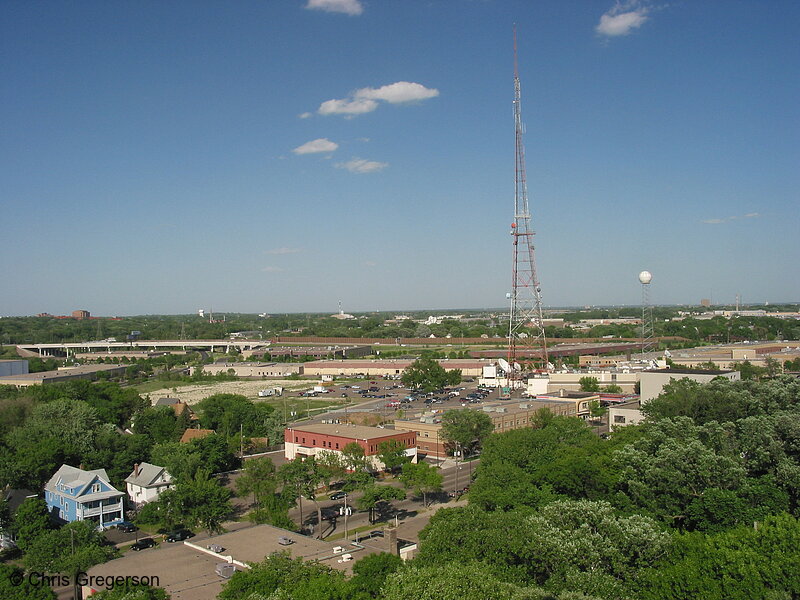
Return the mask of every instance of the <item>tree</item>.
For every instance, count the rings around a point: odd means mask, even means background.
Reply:
[[[367,461],[365,452],[362,446],[355,442],[350,442],[342,448],[341,454],[343,462],[346,468],[353,471],[362,471],[367,469]]]
[[[383,552],[368,555],[353,564],[353,577],[350,582],[356,591],[365,593],[374,598],[380,598],[381,590],[387,577],[401,568],[403,564],[401,557]]]
[[[378,485],[373,483],[363,488],[363,494],[356,502],[359,509],[369,511],[368,519],[370,523],[374,521],[374,511],[380,506],[391,500],[400,500],[405,499],[406,494],[402,489],[387,485]]]
[[[115,548],[104,545],[105,540],[90,521],[75,521],[66,525],[60,529],[49,531],[39,536],[30,544],[25,552],[25,565],[30,570],[41,572],[67,574],[71,576],[74,583],[76,573],[87,571],[92,566],[109,560],[116,552]]]
[[[622,389],[619,385],[615,384],[610,384],[602,388],[603,392],[611,394],[619,394],[624,393]]]
[[[180,481],[190,479],[200,467],[202,463],[202,459],[196,448],[191,444],[184,444],[177,442],[156,444],[152,449],[151,454],[151,460],[154,464],[165,467],[168,472],[172,475],[175,481]]]
[[[294,559],[287,553],[273,553],[261,562],[252,564],[250,569],[237,571],[231,578],[218,596],[219,600],[250,600],[256,598],[268,598],[276,600],[345,600],[351,598],[349,594],[349,586],[343,572],[335,570],[319,562],[308,562],[299,557]]]
[[[454,562],[484,561],[504,580],[520,584],[536,584],[557,592],[572,590],[591,595],[614,597],[627,597],[622,591],[640,572],[665,555],[670,546],[670,534],[662,531],[654,520],[637,515],[620,516],[608,502],[560,500],[541,507],[537,511],[485,512],[473,506],[438,510],[420,534],[420,551],[417,560],[422,564],[434,566]]]
[[[378,443],[378,458],[384,465],[386,471],[392,472],[399,468],[404,464],[411,461],[411,457],[407,456],[405,444],[396,439],[391,439]]]
[[[37,539],[53,529],[53,524],[49,517],[47,506],[44,500],[40,498],[27,498],[19,506],[14,516],[12,528],[16,536],[16,542],[18,547],[25,553]]]
[[[176,485],[174,490],[181,507],[181,514],[185,515],[188,523],[201,526],[211,534],[220,532],[222,522],[230,516],[232,512],[230,501],[231,491],[220,485],[218,481],[210,477],[210,473],[204,469],[199,469],[193,479]]]
[[[595,393],[600,391],[599,381],[596,377],[586,376],[579,379],[580,389],[583,392]]]
[[[179,524],[191,527],[202,527],[212,534],[221,531],[221,525],[233,512],[230,500],[231,494],[230,490],[220,485],[218,481],[212,478],[207,470],[199,468],[192,478],[177,482],[173,489],[163,490],[156,501],[145,504],[137,518],[140,523],[161,524],[170,529]]]
[[[400,481],[406,489],[412,489],[417,494],[422,496],[423,500],[423,506],[427,506],[427,494],[438,491],[442,489],[443,476],[436,467],[435,467],[422,462],[418,463],[407,463],[403,466]]]
[[[316,536],[321,539],[322,531],[322,512],[321,507],[316,499],[315,492],[325,478],[324,468],[319,465],[314,457],[307,457],[304,461],[300,456],[282,465],[277,473],[282,484],[286,497],[300,500],[304,497],[313,501],[315,505],[317,514],[317,525]],[[303,528],[302,505],[301,506],[301,520],[300,527]]]
[[[451,410],[444,413],[442,417],[441,428],[441,438],[453,449],[458,448],[463,452],[465,457],[471,455],[482,445],[483,441],[492,431],[494,426],[490,417],[485,412],[463,409],[461,410]]]
[[[147,408],[135,417],[133,428],[135,432],[146,435],[151,438],[153,443],[177,442],[183,432],[178,433],[177,424],[178,420],[172,407],[170,406],[155,406]]]
[[[441,566],[415,566],[399,570],[388,576],[382,594],[383,600],[406,600],[410,598],[417,600],[485,600],[489,598],[496,600],[522,600],[539,598],[545,600],[548,596],[536,594],[534,591],[505,581],[499,577],[487,566],[477,562],[463,564],[454,562]]]
[[[46,585],[35,585],[25,574],[22,570],[17,567],[12,565],[0,564],[0,597],[6,600],[56,600],[57,597],[51,588]]]
[[[800,525],[794,517],[784,514],[766,518],[756,529],[751,525],[743,526],[714,535],[703,535],[696,533],[680,534],[676,536],[673,550],[665,557],[640,574],[638,588],[633,595],[644,600],[688,600],[698,598],[706,600],[749,600],[753,598],[795,598],[800,596],[800,577],[796,566],[800,563]]]
[[[142,584],[130,584],[126,582],[120,585],[115,585],[113,589],[100,592],[92,595],[92,600],[169,600],[170,597],[164,589]]]
[[[237,494],[241,497],[253,494],[253,506],[258,508],[267,497],[275,494],[278,485],[276,468],[272,460],[267,457],[252,459],[246,462],[241,475],[236,481],[236,488]]]
[[[460,370],[456,375],[452,371],[448,373],[434,358],[422,357],[407,367],[403,372],[401,376],[401,381],[405,386],[420,390],[424,392],[430,392],[444,387],[448,385],[453,385],[452,381],[460,382],[461,378]]]

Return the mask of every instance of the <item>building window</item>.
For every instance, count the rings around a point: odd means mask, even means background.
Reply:
[[[626,421],[625,416],[621,415],[614,415],[614,423],[617,424],[624,424]]]
[[[99,483],[95,483],[92,487],[92,493],[97,493],[101,491],[101,484]]]
[[[335,445],[335,447],[338,451],[339,447],[339,445],[338,441]]]

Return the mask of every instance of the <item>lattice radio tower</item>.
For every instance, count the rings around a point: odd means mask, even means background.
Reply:
[[[522,379],[522,369],[520,363],[538,356],[543,362],[543,367],[547,369],[549,364],[543,318],[540,283],[537,276],[534,247],[534,232],[532,228],[528,200],[526,180],[525,155],[523,140],[523,125],[521,115],[521,95],[517,56],[516,28],[514,28],[514,100],[513,107],[515,127],[515,153],[516,157],[515,178],[514,221],[511,225],[511,233],[513,241],[513,270],[508,340],[509,388],[515,388],[514,379],[518,382]]]

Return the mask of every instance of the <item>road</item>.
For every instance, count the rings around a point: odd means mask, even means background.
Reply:
[[[421,498],[415,498],[411,491],[406,499],[385,504],[376,516],[376,521],[387,521],[396,520],[398,524],[430,512],[432,506],[437,507],[452,500],[448,493],[463,489],[469,485],[471,475],[479,462],[478,458],[470,463],[460,463],[457,469],[454,465],[442,469],[443,481],[443,492],[427,495],[428,507],[423,507]],[[345,521],[339,510],[345,507],[344,500],[333,501],[326,499],[317,501],[322,509],[323,525],[323,538],[344,533]],[[347,532],[370,525],[368,511],[357,511],[353,504],[362,494],[354,491],[346,500],[353,513],[347,518]],[[302,513],[302,524],[309,530],[316,529],[317,521],[316,505],[313,501],[303,500]],[[289,511],[289,517],[298,524],[301,522],[301,511],[299,506]],[[402,487],[398,480],[386,480],[384,484]]]

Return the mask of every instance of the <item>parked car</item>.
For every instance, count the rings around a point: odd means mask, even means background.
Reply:
[[[346,498],[347,494],[342,491],[338,491],[333,493],[329,496],[330,500],[338,500]]]
[[[178,530],[168,534],[165,539],[166,541],[171,543],[186,540],[193,535],[190,531],[186,530]]]
[[[295,541],[290,538],[285,536],[282,536],[278,538],[278,543],[281,545],[287,546],[293,544],[294,542]]]
[[[384,536],[384,532],[380,530],[374,530],[370,532],[370,536],[373,537],[378,537],[383,538]]]
[[[144,538],[135,543],[130,546],[133,551],[140,551],[144,549],[150,548],[155,546],[155,541],[151,538]]]
[[[117,527],[118,530],[125,533],[133,533],[139,528],[132,523],[124,521],[118,524]]]

